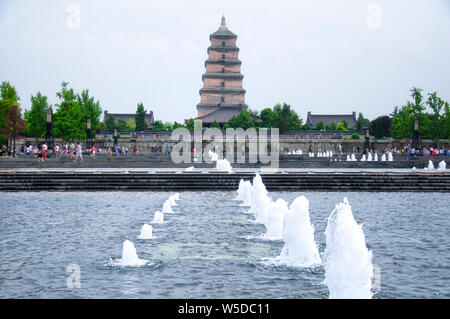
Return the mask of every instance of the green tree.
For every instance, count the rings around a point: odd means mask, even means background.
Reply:
[[[164,123],[160,120],[158,120],[154,122],[152,126],[152,131],[165,131],[165,127]]]
[[[86,139],[86,123],[84,119],[82,107],[77,102],[77,97],[72,88],[68,89],[68,82],[62,82],[61,87],[62,85],[61,91],[56,94],[60,100],[60,104],[56,104],[57,108],[54,117],[54,127],[55,135],[60,137],[64,140],[76,140],[80,141]]]
[[[5,128],[2,128],[1,131],[7,139],[13,139],[13,144],[12,148],[15,152],[16,148],[16,137],[25,131],[26,125],[25,121],[22,118],[20,109],[18,103],[15,103],[11,108],[6,118],[5,124]]]
[[[130,118],[130,119],[127,123],[128,130],[133,131],[135,130],[135,121],[134,123],[133,119]]]
[[[139,103],[137,107],[136,115],[135,117],[136,127],[136,131],[143,131],[147,130],[148,126],[145,118],[146,118],[147,111],[144,108],[143,104],[141,103]],[[156,122],[152,125],[154,126]],[[156,131],[154,128],[152,129]]]
[[[446,139],[450,139],[450,107],[448,102],[444,102],[444,114],[442,122],[442,137]]]
[[[108,131],[114,131],[117,127],[115,120],[115,116],[111,114],[111,115],[108,116],[106,120],[105,118],[104,124],[104,128]]]
[[[325,130],[328,131],[333,131],[333,132],[337,130],[337,127],[335,122],[331,122],[331,123],[325,126]]]
[[[378,139],[382,139],[383,137],[383,133],[382,122],[381,118],[378,118],[376,121],[375,138]]]
[[[172,131],[173,129],[173,124],[170,122],[164,122],[163,129],[165,131]]]
[[[362,113],[359,113],[358,118],[356,122],[355,126],[353,129],[357,131],[361,132],[365,129],[363,128],[366,127],[370,125],[370,121],[364,117]]]
[[[436,92],[430,93],[426,104],[432,109],[433,113],[431,117],[432,127],[432,131],[431,133],[435,139],[439,140],[442,137],[444,129],[444,121],[445,111],[444,107],[446,102],[439,97],[438,97]]]
[[[121,118],[119,118],[117,122],[117,127],[118,131],[127,131],[129,128],[127,122]]]
[[[308,131],[312,129],[310,125],[306,123],[302,125],[301,128],[302,131]]]
[[[41,138],[45,137],[46,129],[46,116],[47,112],[51,107],[48,102],[46,96],[41,95],[41,93],[37,92],[36,96],[31,95],[31,108],[29,111],[25,111],[25,119],[27,124],[27,128],[26,132],[28,136],[37,138]]]
[[[9,82],[3,81],[0,86],[0,129],[8,129],[6,122],[8,115],[13,107],[18,106],[19,108],[19,101],[20,99],[18,95],[14,86],[11,86]],[[0,137],[2,141],[0,142],[5,143],[6,141],[0,130]]]
[[[319,120],[316,124],[316,130],[319,130],[320,131],[325,129],[325,125],[323,121],[324,120]]]
[[[189,131],[193,131],[194,129],[195,120],[193,118],[189,118],[186,122],[186,127],[187,127]]]
[[[419,119],[421,114],[425,109],[425,107],[423,103],[423,97],[421,93],[423,91],[422,89],[413,87],[414,88],[410,90],[411,92],[411,96],[413,99],[413,103],[411,103],[412,113],[414,115],[415,119]]]
[[[9,82],[5,81],[3,81],[0,86],[0,96],[1,100],[9,100],[14,102],[18,102],[20,101],[20,97],[18,95],[16,90],[14,86],[12,86]]]
[[[175,121],[173,124],[173,129],[180,128],[187,128],[187,126],[183,124],[179,123]]]
[[[392,119],[391,132],[392,137],[396,139],[412,138],[413,124],[413,116],[411,107],[409,105],[405,105],[400,107],[396,106],[391,114]]]
[[[280,133],[291,131],[299,131],[302,124],[302,119],[298,115],[291,107],[291,106],[283,102],[283,105],[277,104],[273,109],[273,116],[272,114],[273,121],[272,126],[279,128]]]
[[[348,131],[348,130],[344,122],[346,121],[344,120],[343,122],[339,122],[337,126],[336,127],[336,131]]]
[[[238,114],[233,116],[228,122],[229,127],[234,128],[242,128],[245,130],[251,127],[255,127],[255,123],[253,122],[249,111],[245,109],[244,109]]]
[[[261,127],[268,128],[272,127],[273,125],[273,112],[271,108],[264,108],[260,113],[261,123]]]
[[[345,120],[344,120],[341,122],[343,126],[347,131],[349,129],[348,124],[349,123]]]
[[[220,125],[215,119],[214,121],[211,125],[210,127],[212,128],[216,128],[221,129]]]
[[[86,125],[89,118],[91,121],[91,127],[93,135],[95,136],[95,134],[100,127],[100,116],[102,112],[99,101],[94,102],[94,97],[89,97],[89,90],[82,90],[82,93],[77,95],[77,102],[80,107],[82,114],[82,125]]]

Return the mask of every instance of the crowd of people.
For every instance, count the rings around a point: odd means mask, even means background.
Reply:
[[[107,154],[111,156],[115,155],[118,156],[128,156],[129,151],[127,146],[123,146],[121,147],[117,145],[113,147],[99,147],[95,144],[89,148],[83,148],[83,144],[71,142],[61,145],[57,144],[50,150],[46,142],[35,145],[33,144],[24,145],[26,144],[21,145],[18,155],[23,157],[30,158],[34,157],[36,159],[40,162],[46,162],[49,152],[60,158],[64,156],[69,156],[72,161],[83,161],[83,154],[88,154],[93,159],[95,159],[97,153]],[[2,155],[7,156],[14,156],[13,152],[10,147],[8,150],[4,144],[2,147]],[[139,151],[136,145],[133,152],[138,156]]]

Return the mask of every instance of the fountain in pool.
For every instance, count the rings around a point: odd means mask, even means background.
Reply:
[[[430,160],[429,159],[428,166],[427,165],[426,169],[433,170],[434,168],[433,162]]]
[[[309,214],[309,201],[303,196],[298,196],[291,204],[288,211],[285,212],[283,228],[283,239],[285,244],[276,260],[282,263],[293,266],[302,267],[309,267],[320,264],[321,261],[317,246],[314,239],[314,228],[311,224]]]
[[[249,211],[255,215],[255,222],[265,224],[267,220],[268,216],[268,211],[271,205],[271,199],[267,196],[268,193],[260,175],[256,173],[256,175],[253,179],[253,184],[251,192],[251,206]]]
[[[153,221],[152,219],[151,223],[164,223],[164,214],[162,212],[158,211],[157,210],[154,214]]]
[[[238,195],[236,199],[237,200],[243,201],[242,206],[251,206],[251,199],[252,185],[250,181],[245,181],[241,178],[239,185],[238,192],[237,190]]]
[[[383,162],[386,161],[386,155],[383,153],[381,157],[381,161]]]
[[[225,171],[229,173],[232,173],[232,167],[230,163],[227,159],[219,159],[219,155],[216,153],[210,150],[208,153],[209,156],[212,162],[216,162],[216,169],[220,171]]]
[[[138,236],[139,239],[151,239],[155,238],[152,234],[152,226],[147,224],[144,224],[141,229],[141,232]]]
[[[360,160],[361,161],[366,161],[366,157],[365,154],[363,154]]]
[[[378,155],[376,152],[374,155],[374,161],[378,161]]]
[[[337,204],[335,208],[329,217],[327,226],[325,231],[326,241],[326,248],[324,252],[325,277],[324,284],[328,287],[330,299],[338,298],[347,299],[351,298],[362,299],[372,299],[371,282],[373,274],[372,253],[367,249],[362,225],[358,225],[355,220],[352,213],[351,207],[345,197],[342,203]]]
[[[368,151],[367,161],[372,161],[372,154],[369,152]]]
[[[136,254],[136,249],[131,241],[127,240],[126,239],[123,243],[122,254],[122,258],[116,260],[116,261],[112,263],[117,266],[130,266],[137,267],[142,266],[148,263],[148,260],[139,259],[137,253]]]
[[[439,161],[439,170],[446,170],[446,163],[443,159],[440,163]]]
[[[388,152],[388,161],[393,161],[393,156],[392,152]]]
[[[275,202],[271,202],[271,204],[268,215],[267,220],[265,224],[266,229],[266,233],[262,237],[266,239],[273,240],[278,240],[282,239],[283,233],[283,229],[284,217],[289,210],[288,205],[283,199],[279,199]]]
[[[168,214],[168,213],[170,214],[175,212],[172,209],[172,207],[169,199],[165,201],[163,205],[162,212],[164,214]]]
[[[351,160],[353,161],[357,161],[357,160],[354,154],[351,155]]]
[[[346,161],[351,161],[351,159],[349,155],[347,153]]]
[[[169,196],[169,199],[168,199],[171,206],[177,206],[176,201],[179,200],[179,193],[175,193],[174,195]]]

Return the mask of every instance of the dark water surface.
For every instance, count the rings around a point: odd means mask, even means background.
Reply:
[[[302,269],[280,266],[266,266],[261,259],[278,256],[284,242],[262,240],[257,237],[265,231],[264,226],[249,222],[253,217],[234,200],[237,192],[181,192],[174,214],[165,214],[166,223],[153,225],[153,233],[157,239],[143,240],[137,238],[144,223],[149,224],[156,210],[161,210],[164,202],[172,192],[21,192],[17,193],[0,193],[0,251],[0,298],[296,298],[328,298],[328,290],[322,283],[324,276],[324,268]],[[368,248],[373,252],[373,262],[380,270],[380,286],[373,298],[450,298],[450,221],[449,214],[450,194],[434,193],[302,192],[309,199],[311,221],[316,228],[315,237],[321,254],[325,248],[324,232],[328,217],[335,205],[347,195],[357,222],[362,223]],[[108,261],[121,257],[123,241],[127,239],[133,242],[140,258],[150,260],[150,264],[140,267],[113,267]],[[80,288],[68,288],[66,282],[70,274],[65,269],[72,264],[80,265]],[[272,199],[282,198],[290,202],[301,193],[283,192],[270,192]]]

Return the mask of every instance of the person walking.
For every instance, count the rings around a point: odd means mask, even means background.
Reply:
[[[82,147],[80,143],[78,141],[76,148],[76,153],[75,162],[79,157],[81,162],[82,160],[83,162],[82,151]]]
[[[48,148],[46,142],[45,141],[42,145],[43,158],[45,162],[47,158],[47,154]]]

